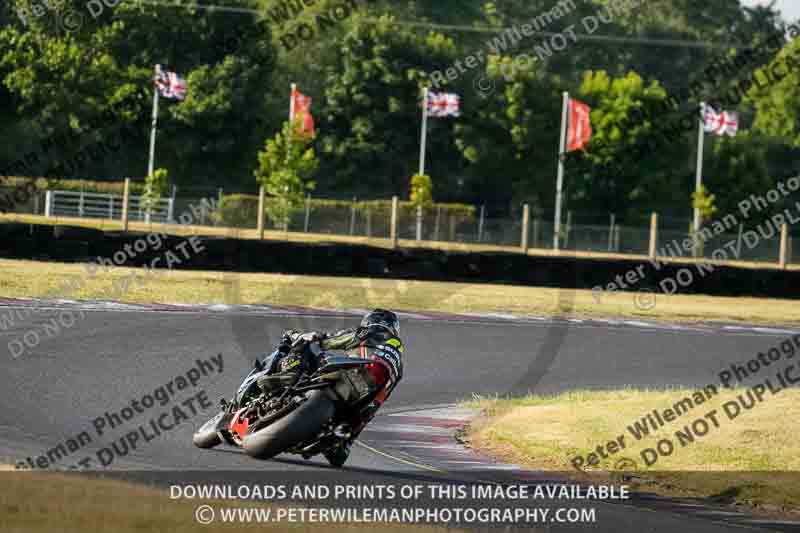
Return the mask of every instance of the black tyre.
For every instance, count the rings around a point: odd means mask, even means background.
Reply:
[[[248,455],[262,459],[269,459],[299,444],[316,436],[328,420],[334,415],[335,407],[327,392],[320,390],[315,390],[308,393],[308,399],[296,409],[284,417],[264,428],[244,438],[242,446]]]
[[[340,445],[324,454],[330,465],[336,468],[340,468],[344,465],[347,460],[349,456],[349,447],[342,445]]]
[[[214,447],[221,443],[221,440],[217,432],[217,424],[224,413],[220,413],[209,420],[194,433],[193,438],[193,442],[196,447],[205,449]]]

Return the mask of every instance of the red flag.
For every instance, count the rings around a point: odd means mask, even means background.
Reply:
[[[300,124],[297,133],[301,135],[315,136],[315,131],[313,118],[310,111],[312,100],[310,97],[301,93],[295,88],[292,92],[294,115],[293,119],[297,119],[299,116]]]
[[[567,141],[567,151],[571,151],[583,149],[588,143],[591,137],[592,133],[590,118],[591,108],[586,104],[577,100],[569,99],[568,115],[569,125]]]

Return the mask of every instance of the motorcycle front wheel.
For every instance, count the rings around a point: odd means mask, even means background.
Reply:
[[[221,443],[221,440],[217,432],[217,426],[220,419],[225,413],[221,412],[201,426],[193,435],[193,444],[199,448],[205,449],[214,447]]]

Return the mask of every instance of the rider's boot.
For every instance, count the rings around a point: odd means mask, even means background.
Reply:
[[[349,457],[351,444],[349,440],[343,440],[340,444],[324,453],[325,457],[332,466],[339,468],[343,466]]]

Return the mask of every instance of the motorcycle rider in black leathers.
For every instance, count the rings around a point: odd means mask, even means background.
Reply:
[[[272,372],[290,372],[299,368],[312,372],[316,370],[325,354],[332,350],[343,351],[346,356],[373,359],[377,362],[369,368],[378,383],[383,383],[381,391],[373,401],[363,409],[348,423],[340,425],[333,433],[342,439],[342,445],[326,456],[331,463],[343,464],[349,455],[350,445],[374,416],[402,378],[403,372],[402,356],[404,349],[399,333],[400,328],[398,316],[393,312],[381,309],[376,309],[364,316],[358,328],[345,329],[334,333],[318,332],[303,333],[295,330],[289,330],[284,333],[278,349],[282,355],[273,362]]]

